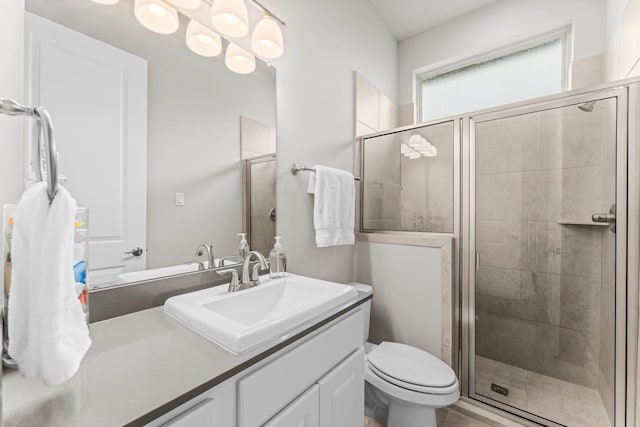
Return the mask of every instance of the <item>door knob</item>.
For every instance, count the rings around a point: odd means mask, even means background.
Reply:
[[[269,216],[271,221],[275,222],[276,220],[276,208],[272,208],[269,212]]]
[[[132,255],[136,257],[141,256],[144,252],[143,248],[137,247],[129,251],[123,253]]]

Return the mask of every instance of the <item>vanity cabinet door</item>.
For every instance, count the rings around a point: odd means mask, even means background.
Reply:
[[[361,347],[319,381],[320,405],[320,427],[350,427],[362,425],[364,414],[364,349]]]
[[[319,427],[319,386],[316,384],[304,393],[291,404],[283,410],[263,427]]]
[[[215,412],[214,399],[208,398],[162,425],[162,427],[212,427],[215,425],[214,421],[216,413]]]

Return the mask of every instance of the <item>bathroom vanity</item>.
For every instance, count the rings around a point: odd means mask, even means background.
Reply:
[[[356,298],[314,319],[295,326],[285,334],[241,355],[233,354],[170,317],[158,307],[91,324],[92,346],[75,377],[66,383],[56,387],[46,387],[39,382],[25,379],[16,372],[6,372],[3,379],[4,395],[4,423],[5,427],[26,425],[103,426],[127,425],[210,427],[290,426],[337,426],[358,425],[362,419],[364,399],[363,303],[371,297],[359,293]]]

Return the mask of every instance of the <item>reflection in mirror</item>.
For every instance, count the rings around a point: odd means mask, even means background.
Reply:
[[[241,122],[242,152],[244,175],[243,194],[244,228],[248,233],[250,247],[268,257],[270,251],[273,246],[276,233],[276,194],[275,190],[276,182],[275,128],[251,119],[243,117]]]
[[[383,230],[452,233],[454,208],[453,192],[454,132],[452,121],[442,123],[417,127],[400,132],[385,134],[363,139],[364,175],[362,200],[363,218],[362,225],[363,231]]]
[[[46,106],[53,118],[60,159],[60,170],[66,177],[64,184],[79,203],[90,208],[89,285],[93,288],[210,268],[209,251],[198,250],[199,244],[211,245],[214,259],[238,254],[238,234],[243,231],[242,199],[243,177],[240,142],[241,116],[250,117],[273,129],[271,153],[275,152],[275,70],[259,60],[256,72],[239,76],[226,68],[223,55],[209,59],[195,54],[185,45],[185,33],[188,23],[181,15],[180,29],[174,34],[164,36],[150,32],[137,22],[133,13],[133,0],[124,0],[109,8],[91,1],[61,0],[26,0],[25,87],[27,104]]]

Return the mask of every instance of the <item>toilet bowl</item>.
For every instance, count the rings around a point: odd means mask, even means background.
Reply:
[[[370,408],[385,405],[385,411],[388,415],[387,427],[436,427],[436,409],[448,406],[456,402],[460,396],[458,380],[450,367],[438,358],[427,352],[411,346],[399,343],[386,342],[376,345],[365,342],[365,380],[367,384],[365,391],[365,406]],[[365,303],[365,322],[364,337],[368,339],[371,300]],[[370,285],[354,284],[360,292],[373,293]]]

